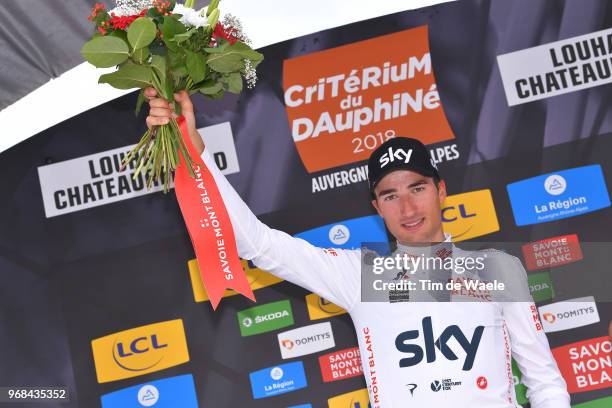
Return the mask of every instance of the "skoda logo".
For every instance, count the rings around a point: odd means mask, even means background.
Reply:
[[[441,389],[441,385],[440,381],[436,380],[431,383],[431,387],[432,391],[437,392]]]
[[[558,175],[552,175],[547,177],[544,183],[545,190],[550,194],[556,196],[561,194],[566,191],[567,184],[566,180],[562,176]]]
[[[247,317],[245,318],[244,318],[242,322],[244,327],[249,327],[253,324],[253,320],[251,318]]]
[[[341,224],[336,225],[332,226],[329,232],[329,239],[333,244],[338,245],[343,245],[349,240],[350,236],[350,231],[346,226]]]
[[[138,401],[141,406],[149,407],[154,405],[158,402],[159,398],[159,391],[155,386],[151,385],[144,385],[138,392]]]

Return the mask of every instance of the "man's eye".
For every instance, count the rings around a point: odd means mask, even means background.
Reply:
[[[425,190],[425,187],[423,186],[413,187],[413,192],[417,193],[421,192]]]
[[[395,194],[391,194],[386,196],[382,199],[385,201],[389,201],[396,198],[396,195]]]

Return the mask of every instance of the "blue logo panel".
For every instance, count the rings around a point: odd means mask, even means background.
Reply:
[[[192,375],[188,374],[150,382],[130,387],[101,396],[102,408],[140,408],[144,407],[165,408],[172,408],[176,407],[187,408],[198,408],[194,382]]]
[[[312,405],[310,404],[301,404],[303,405],[299,405],[288,407],[289,408],[312,408]]]
[[[295,236],[303,239],[318,247],[327,248],[332,247],[336,248],[355,249],[360,248],[363,242],[387,242],[388,240],[383,219],[377,215],[374,215],[351,219],[315,228],[295,235]]]
[[[610,198],[602,170],[600,165],[590,165],[547,174],[523,180],[507,185],[508,192],[516,224],[519,226],[542,223],[577,216],[611,206],[610,205]]]
[[[290,392],[307,387],[307,382],[302,361],[299,361],[272,367],[249,373],[253,397],[254,399],[265,398]]]

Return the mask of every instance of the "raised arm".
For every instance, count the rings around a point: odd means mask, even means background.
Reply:
[[[203,160],[213,176],[223,197],[235,233],[239,255],[244,259],[252,260],[255,265],[275,275],[305,288],[350,311],[359,296],[359,273],[360,263],[358,251],[329,250],[316,247],[304,240],[290,236],[284,232],[270,228],[258,220],[218,168],[207,150],[196,128],[192,103],[185,92],[174,96],[181,105],[182,113],[185,117],[192,141],[200,153]],[[148,88],[145,92],[150,104],[150,112],[147,122],[147,126],[166,124],[173,113],[168,102],[161,98],[156,98],[154,89]]]

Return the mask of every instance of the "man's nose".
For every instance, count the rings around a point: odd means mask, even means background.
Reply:
[[[411,197],[410,197],[405,196],[400,198],[400,211],[402,216],[410,217],[411,216],[415,213],[417,208],[414,202]]]

